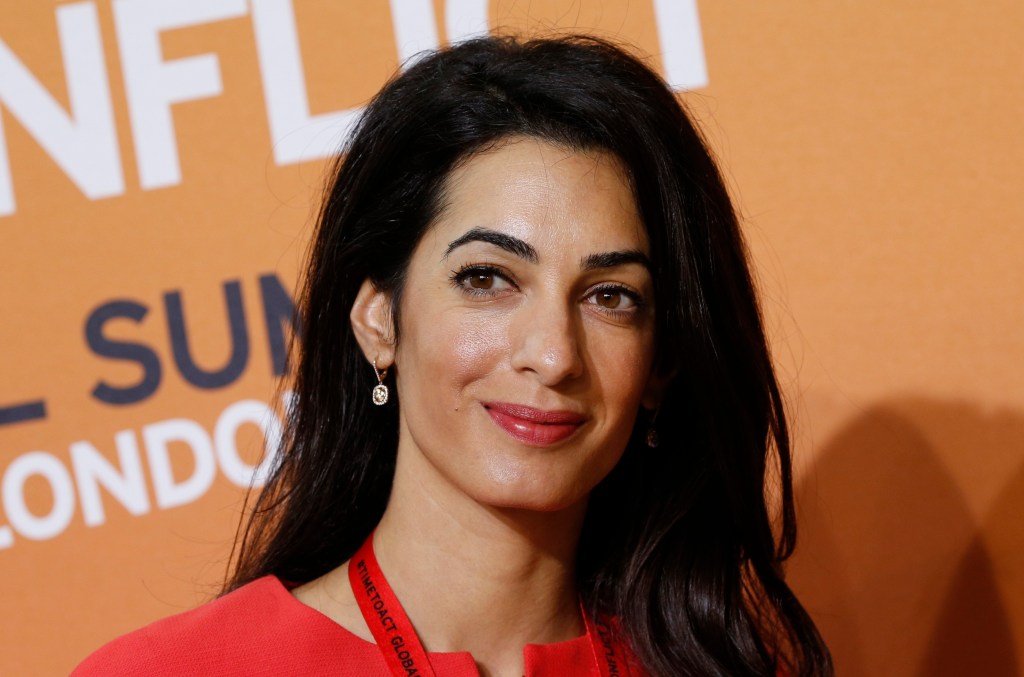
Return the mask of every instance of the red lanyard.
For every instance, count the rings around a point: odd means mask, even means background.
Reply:
[[[373,552],[371,534],[350,561],[348,568],[349,580],[362,614],[392,674],[396,677],[436,677],[428,656],[417,635],[413,626],[383,575]],[[623,646],[606,626],[592,621],[581,608],[594,659],[601,677],[628,677],[631,673]]]
[[[601,677],[628,677],[631,672],[623,646],[606,625],[592,621],[581,605],[581,610],[584,619],[594,658]]]
[[[348,571],[351,586],[365,620],[393,675],[405,677],[435,677],[435,673],[429,661],[427,654],[412,625],[382,573],[373,552],[372,533],[349,562]]]

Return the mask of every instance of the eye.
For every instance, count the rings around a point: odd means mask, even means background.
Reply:
[[[600,290],[594,293],[595,303],[605,308],[612,309],[620,309],[620,307],[630,307],[633,302],[625,296],[621,290],[610,290]]]
[[[592,290],[587,297],[587,302],[609,312],[620,314],[630,314],[635,312],[639,307],[643,305],[641,297],[636,293],[622,286],[616,285],[609,285]]]
[[[496,281],[496,276],[490,272],[474,272],[467,277],[466,282],[469,286],[475,289],[486,290],[490,290],[494,285]]]
[[[470,265],[452,273],[451,279],[452,285],[470,295],[491,295],[501,293],[515,287],[507,275],[493,266],[481,265]]]

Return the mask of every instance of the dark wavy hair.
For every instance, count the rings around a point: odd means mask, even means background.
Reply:
[[[623,633],[648,672],[658,675],[826,675],[832,672],[829,654],[813,623],[783,579],[781,564],[794,550],[796,531],[787,425],[736,216],[718,169],[694,124],[666,83],[644,63],[609,42],[577,36],[549,39],[481,38],[428,54],[386,84],[368,106],[334,168],[320,214],[298,308],[303,327],[298,343],[293,401],[276,467],[254,504],[225,592],[269,573],[296,583],[310,581],[347,561],[381,519],[391,490],[398,438],[398,405],[376,408],[367,396],[375,382],[347,318],[364,279],[393,295],[393,323],[400,338],[400,300],[406,268],[415,246],[443,207],[445,181],[459,163],[512,137],[532,137],[578,151],[605,150],[618,158],[627,173],[649,238],[654,273],[657,368],[675,372],[658,415],[659,448],[649,450],[636,430],[620,463],[591,493],[578,556],[577,585],[590,612],[618,618]]]

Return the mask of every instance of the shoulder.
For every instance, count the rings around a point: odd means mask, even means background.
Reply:
[[[341,628],[325,617],[298,602],[277,578],[268,575],[197,608],[156,622],[112,641],[91,655],[72,673],[73,677],[90,677],[103,675],[160,677],[174,675],[261,675],[281,674],[302,662],[309,661],[314,665],[334,658],[322,655],[324,646],[337,645]]]

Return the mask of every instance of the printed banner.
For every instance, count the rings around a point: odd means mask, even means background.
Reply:
[[[921,5],[872,2],[812,7],[795,1],[743,7],[686,0],[98,0],[47,3],[0,0],[0,486],[0,568],[5,582],[0,620],[0,674],[65,674],[89,652],[117,635],[211,598],[224,576],[249,484],[260,486],[280,434],[286,394],[280,391],[297,281],[329,164],[366,102],[395,71],[424,51],[481,34],[583,32],[619,41],[647,57],[687,103],[719,157],[737,201],[765,297],[766,317],[796,424],[798,494],[809,525],[790,577],[849,674],[916,674],[920,665],[955,665],[934,638],[951,636],[961,612],[991,625],[974,647],[1011,671],[1024,652],[1024,542],[1008,521],[1024,507],[1024,324],[1024,236],[1021,231],[1024,146],[1020,140],[1023,9],[1014,3]],[[920,573],[876,564],[902,552],[906,538],[890,538],[891,551],[865,551],[903,507],[890,499],[905,487],[957,527],[944,533],[922,515],[908,526],[933,556]],[[842,460],[865,449],[893,449],[870,470]],[[945,587],[962,580],[983,581],[978,596],[947,596]],[[861,491],[894,512],[864,518]],[[870,487],[895,476],[881,499]],[[899,631],[875,617],[899,619]]]

